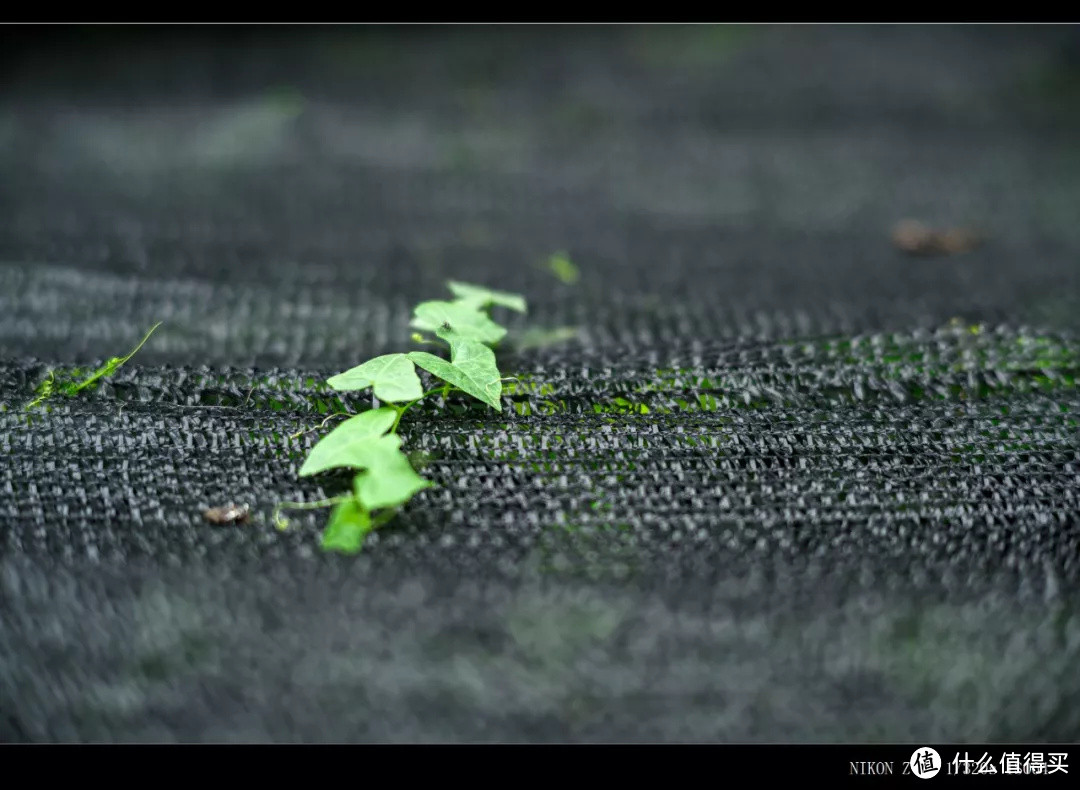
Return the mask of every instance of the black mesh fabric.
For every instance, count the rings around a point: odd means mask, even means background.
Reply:
[[[0,741],[881,741],[1072,740],[1080,738],[1080,401],[1075,380],[1080,366],[1080,46],[1069,27],[615,27],[4,29],[0,134]],[[275,503],[336,493],[343,479],[296,477],[322,414],[333,400],[323,380],[376,354],[409,349],[411,305],[447,295],[447,278],[525,294],[529,315],[502,315],[513,332],[574,326],[572,341],[499,353],[503,372],[519,377],[499,414],[456,399],[427,401],[402,424],[406,450],[423,452],[434,488],[420,494],[354,558],[319,550],[326,511],[296,514],[287,533],[269,523]],[[101,387],[27,415],[23,408],[48,370],[125,354],[156,321],[165,322],[144,348]],[[893,246],[889,229],[904,217],[980,230],[984,243],[963,256],[910,257]],[[229,502],[249,504],[253,520],[237,527],[208,524],[202,510]],[[578,264],[580,281],[565,285],[543,265],[558,250]]]

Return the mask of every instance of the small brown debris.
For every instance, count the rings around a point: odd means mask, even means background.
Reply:
[[[969,252],[977,247],[981,242],[980,236],[973,230],[966,228],[950,228],[941,230],[935,229],[915,220],[905,220],[895,226],[892,233],[892,239],[895,246],[906,253],[914,255],[954,255]]]
[[[235,505],[231,503],[223,507],[216,507],[205,510],[203,514],[207,521],[217,525],[230,525],[243,523],[247,521],[249,513],[249,509],[247,505]]]

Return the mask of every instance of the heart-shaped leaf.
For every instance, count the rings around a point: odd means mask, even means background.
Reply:
[[[484,287],[456,281],[451,281],[446,284],[458,299],[482,308],[492,305],[501,306],[522,313],[526,313],[526,302],[523,296],[516,294],[492,290]]]
[[[343,422],[314,446],[299,473],[300,476],[309,476],[329,469],[343,467],[360,468],[366,465],[358,462],[365,457],[363,448],[368,444],[383,438],[400,439],[396,437],[386,437],[382,435],[389,431],[397,417],[397,410],[389,406],[379,409],[366,411]]]
[[[334,389],[339,391],[358,390],[373,387],[374,395],[382,401],[394,403],[416,400],[422,397],[423,392],[421,382],[416,373],[414,365],[405,354],[397,353],[376,357],[354,368],[330,378],[327,383]]]
[[[499,342],[506,334],[507,330],[497,324],[475,304],[465,301],[427,301],[416,306],[411,327],[436,333],[447,324],[459,335],[489,345]]]
[[[409,357],[418,366],[496,409],[501,412],[502,384],[494,353],[489,347],[472,339],[460,336],[456,332],[440,329],[436,333],[449,342],[451,349],[451,362],[426,352],[410,352]]]
[[[418,492],[431,486],[431,483],[418,475],[410,464],[406,455],[388,443],[382,443],[376,448],[372,448],[367,470],[357,475],[354,481],[354,490],[357,497],[364,506],[370,510],[394,507],[404,504]]]

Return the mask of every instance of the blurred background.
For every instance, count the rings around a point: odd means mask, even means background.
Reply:
[[[1076,26],[826,25],[7,27],[0,30],[0,558],[0,739],[87,740],[1069,740],[1080,736],[1076,586],[1080,578],[1080,445],[1076,426],[1080,315],[1080,35]],[[444,296],[448,278],[524,294],[530,313],[503,316],[517,339],[505,366],[523,381],[501,412],[419,410],[406,442],[427,454],[439,488],[423,494],[357,558],[320,553],[321,513],[297,517],[298,530],[278,534],[265,519],[275,502],[327,493],[295,472],[317,437],[284,438],[314,423],[321,380],[378,354],[407,349],[412,305]],[[19,414],[48,369],[125,354],[156,321],[164,325],[112,381],[34,422]],[[230,500],[250,504],[254,522],[235,530],[208,527],[201,510]]]
[[[656,321],[677,321],[685,338],[801,331],[907,329],[969,311],[974,319],[1070,321],[1061,301],[1077,286],[1073,257],[1080,168],[1075,145],[1078,79],[1076,28],[1068,26],[525,26],[415,27],[6,27],[2,134],[4,179],[0,256],[44,264],[21,277],[90,278],[78,302],[56,317],[63,328],[26,330],[34,314],[7,270],[0,339],[9,349],[81,354],[128,342],[131,328],[104,319],[92,282],[153,272],[168,282],[141,292],[129,318],[141,328],[166,318],[169,330],[146,353],[167,351],[184,336],[204,362],[339,365],[356,359],[355,348],[398,342],[391,314],[441,290],[445,278],[488,278],[531,297],[544,318],[577,324],[598,345],[647,336]],[[989,246],[975,258],[915,262],[896,251],[889,233],[906,218],[937,228],[971,227],[986,234]],[[564,290],[553,286],[543,262],[559,250],[580,262],[581,281]],[[255,338],[244,317],[275,312],[283,319],[272,338]],[[351,321],[350,304],[377,299],[386,318]],[[193,311],[170,290],[206,286]]]

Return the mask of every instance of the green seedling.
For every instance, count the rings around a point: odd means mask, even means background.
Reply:
[[[94,387],[100,379],[110,376],[137,353],[161,324],[161,321],[150,328],[138,345],[124,357],[112,357],[107,362],[80,381],[69,380],[70,373],[66,375],[62,373],[58,374],[56,370],[50,370],[46,378],[35,391],[37,397],[26,406],[27,410],[33,409],[57,393],[67,397],[73,397],[83,390]]]
[[[552,255],[547,262],[547,269],[558,279],[563,283],[569,285],[575,284],[580,278],[580,273],[578,267],[573,263],[565,252],[559,252]]]
[[[448,284],[455,300],[422,302],[414,310],[411,327],[434,334],[437,341],[418,333],[413,335],[414,342],[448,346],[449,359],[424,351],[381,355],[327,380],[328,385],[336,391],[361,391],[369,389],[381,405],[349,417],[315,445],[299,471],[301,478],[316,475],[343,468],[355,472],[350,492],[310,503],[284,502],[274,510],[274,522],[280,530],[289,528],[281,513],[284,508],[304,510],[334,507],[322,538],[322,548],[351,554],[361,550],[366,535],[390,521],[412,497],[434,484],[417,473],[397,433],[402,419],[411,407],[433,394],[463,393],[500,412],[504,378],[499,372],[493,348],[508,331],[491,319],[486,310],[496,306],[526,313],[526,302],[522,296],[453,281]],[[442,383],[425,392],[417,367]]]
[[[528,329],[515,339],[514,346],[517,351],[522,351],[547,347],[563,343],[577,338],[579,331],[578,327],[566,326],[548,329],[540,328]]]

